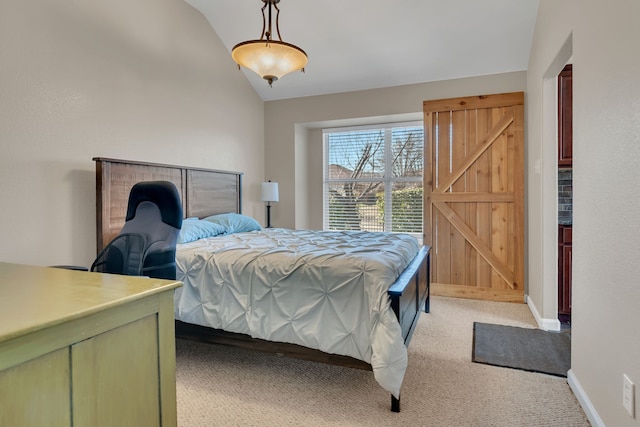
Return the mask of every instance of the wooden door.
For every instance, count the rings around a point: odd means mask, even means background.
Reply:
[[[432,294],[438,295],[500,301],[524,302],[524,93],[505,94],[448,99],[424,102],[426,172],[425,177],[425,244],[432,245]]]

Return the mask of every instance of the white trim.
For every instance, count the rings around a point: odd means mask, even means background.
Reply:
[[[561,327],[561,323],[558,319],[542,318],[540,315],[531,298],[526,297],[526,302],[535,319],[537,324],[540,329],[551,331],[560,331]]]
[[[343,133],[362,130],[375,130],[381,128],[392,128],[415,127],[424,127],[424,122],[420,120],[410,121],[388,122],[376,123],[361,125],[346,126],[327,128],[322,128],[323,135],[329,133]]]
[[[568,383],[592,426],[597,427],[606,427],[584,390],[580,384],[572,369],[569,369],[567,377]]]

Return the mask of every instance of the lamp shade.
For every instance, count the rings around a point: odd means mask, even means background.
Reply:
[[[268,202],[278,202],[279,198],[278,183],[269,181],[270,182],[263,182],[261,185],[261,201]]]
[[[241,43],[234,47],[232,53],[232,58],[240,65],[252,70],[270,83],[281,78],[285,75],[294,71],[298,71],[303,69],[307,62],[307,55],[303,50],[286,42],[271,40],[266,41],[262,40],[254,40]]]
[[[292,72],[302,70],[303,72],[308,60],[307,55],[304,50],[292,44],[283,41],[279,30],[279,9],[277,5],[281,0],[262,0],[264,4],[262,8],[263,26],[260,39],[247,41],[239,43],[232,48],[232,57],[239,67],[244,67],[253,71],[267,81],[270,86],[275,81]],[[276,8],[276,33],[273,32],[272,23],[272,8]],[[279,40],[272,39],[274,34],[278,35]],[[268,7],[268,18],[264,13]]]

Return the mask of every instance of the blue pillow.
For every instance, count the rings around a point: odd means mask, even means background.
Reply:
[[[262,229],[260,225],[254,218],[240,214],[234,213],[228,213],[224,214],[212,215],[202,220],[223,226],[228,234],[242,232],[248,232]]]
[[[181,244],[191,242],[199,239],[216,236],[225,233],[225,228],[220,225],[211,222],[199,220],[196,218],[189,218],[184,220],[183,221],[181,230],[179,234],[177,243]]]

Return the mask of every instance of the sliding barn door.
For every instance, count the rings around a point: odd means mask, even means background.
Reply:
[[[426,172],[425,177],[425,243],[432,246],[432,294],[438,295],[500,301],[524,302],[524,134],[523,129],[524,93],[505,94],[459,98],[424,102]]]

